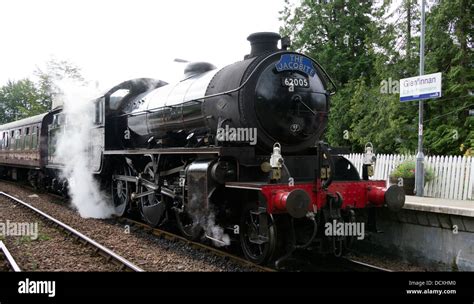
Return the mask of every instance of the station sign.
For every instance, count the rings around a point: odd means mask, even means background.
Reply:
[[[413,77],[400,80],[400,101],[404,102],[416,100],[439,98],[442,96],[442,73],[436,73],[427,75]]]

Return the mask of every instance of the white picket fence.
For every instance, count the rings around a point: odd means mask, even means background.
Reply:
[[[435,174],[435,179],[425,185],[425,196],[430,197],[461,200],[474,200],[474,157],[448,156],[429,156],[425,158],[425,165],[433,170]],[[408,159],[416,160],[416,156],[406,155],[392,155],[378,154],[375,166],[375,175],[370,179],[375,180],[388,180],[390,174],[398,164]],[[364,154],[350,154],[344,156],[349,159],[361,174]]]

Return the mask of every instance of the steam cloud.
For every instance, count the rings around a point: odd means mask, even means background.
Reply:
[[[220,241],[220,242],[213,241],[214,245],[215,245],[219,247],[226,246],[230,245],[230,239],[229,235],[224,233],[224,229],[221,227],[215,224],[215,217],[214,213],[211,212],[209,216],[205,222],[205,230],[206,234],[214,239],[216,239]]]
[[[189,207],[187,211],[192,218],[195,224],[202,228],[207,236],[211,238],[214,245],[218,247],[221,247],[230,245],[230,239],[229,235],[225,233],[223,228],[219,226],[215,223],[215,213],[211,210],[204,210],[201,206],[198,201],[198,196],[195,194],[190,194],[192,203]]]
[[[58,138],[56,154],[58,161],[64,165],[62,172],[62,177],[68,180],[69,188],[69,193],[72,199],[72,203],[82,217],[87,218],[107,218],[114,214],[114,208],[109,204],[104,194],[100,192],[99,185],[91,173],[89,147],[90,149],[90,133],[93,126],[94,108],[93,99],[100,95],[97,91],[79,83],[70,81],[61,81],[58,85],[61,92],[57,97],[59,102],[63,104],[63,110],[67,123],[66,127]]]

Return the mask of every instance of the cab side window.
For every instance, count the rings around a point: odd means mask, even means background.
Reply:
[[[97,125],[102,125],[104,122],[104,107],[105,99],[103,98],[101,98],[97,100],[95,104],[95,113],[94,124]]]

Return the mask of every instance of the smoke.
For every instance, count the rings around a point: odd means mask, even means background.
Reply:
[[[61,173],[63,178],[67,179],[69,186],[69,193],[72,199],[72,203],[82,217],[87,218],[107,218],[114,214],[114,210],[112,206],[108,204],[105,195],[100,192],[98,184],[91,173],[90,158],[91,129],[93,128],[94,108],[93,99],[100,95],[97,90],[76,82],[68,80],[64,80],[57,83],[61,93],[57,95],[58,102],[63,104],[63,112],[65,116],[66,126],[62,131],[58,138],[56,152],[57,161],[64,165]]]

